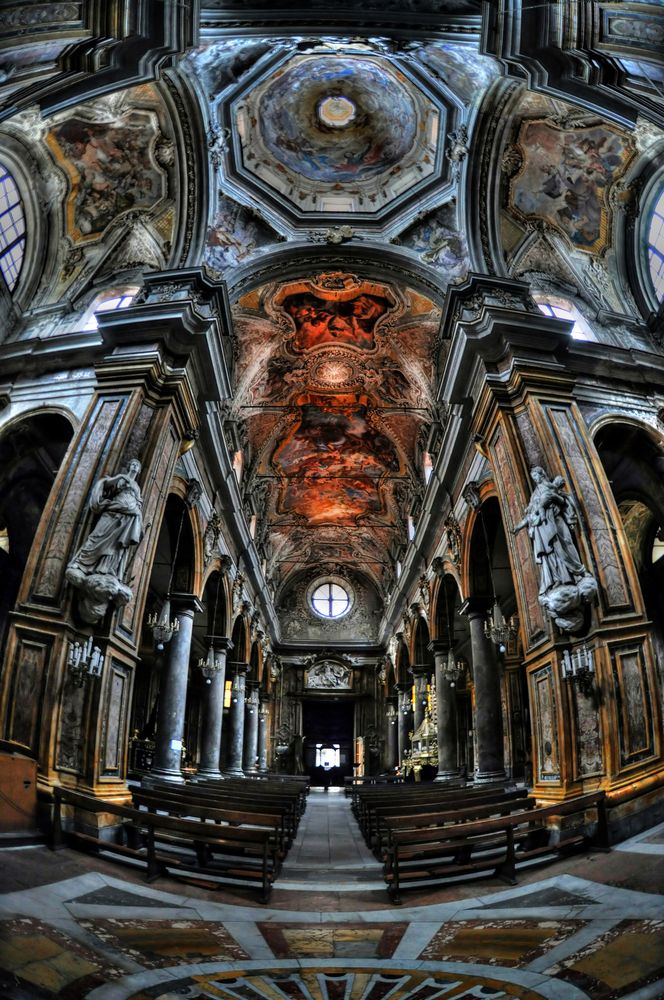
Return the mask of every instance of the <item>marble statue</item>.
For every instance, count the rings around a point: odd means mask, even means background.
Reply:
[[[89,509],[99,516],[93,528],[68,565],[65,574],[66,578],[78,591],[80,614],[84,621],[94,624],[103,618],[111,602],[123,606],[132,598],[132,592],[124,580],[130,556],[143,535],[141,490],[136,480],[141,468],[140,461],[133,459],[121,474],[101,478],[94,486],[89,500]]]
[[[564,480],[560,475],[551,480],[540,466],[530,469],[535,485],[523,518],[514,528],[514,534],[526,526],[532,543],[535,560],[540,568],[539,602],[562,631],[574,633],[581,629],[584,620],[583,605],[597,597],[597,582],[582,563],[573,535],[579,521],[573,500],[564,490]]]

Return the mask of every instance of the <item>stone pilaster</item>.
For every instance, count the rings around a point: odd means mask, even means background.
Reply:
[[[399,714],[395,700],[391,698],[387,700],[386,710],[385,727],[385,757],[384,766],[386,770],[390,771],[397,767],[399,760],[398,733]]]
[[[258,771],[263,773],[268,771],[268,735],[269,711],[270,697],[265,693],[260,691],[259,700],[258,727],[258,744],[257,748],[258,764]]]

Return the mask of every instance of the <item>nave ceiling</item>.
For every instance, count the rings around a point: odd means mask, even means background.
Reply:
[[[441,339],[441,306],[447,289],[477,270],[575,287],[581,312],[612,311],[628,324],[639,312],[624,283],[614,280],[623,267],[625,215],[634,209],[630,184],[640,157],[662,138],[655,126],[634,132],[507,78],[498,60],[481,54],[473,5],[465,5],[456,32],[434,40],[346,35],[203,37],[160,81],[110,93],[40,121],[25,111],[4,127],[32,152],[40,195],[51,220],[52,271],[45,273],[35,301],[47,307],[66,299],[82,310],[112,275],[127,286],[140,285],[141,271],[195,265],[229,286],[234,349],[233,396],[219,417],[236,427],[243,452],[243,497],[265,571],[276,596],[317,571],[358,576],[383,600],[394,584],[394,570],[425,485],[423,467],[430,429],[439,418],[439,378],[447,347]]]

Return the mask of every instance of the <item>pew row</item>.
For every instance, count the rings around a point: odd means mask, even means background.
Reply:
[[[266,816],[262,826],[252,822],[259,813],[248,819],[243,813],[237,813],[237,820],[223,822],[218,818],[211,821],[201,818],[184,818],[150,810],[110,802],[57,786],[54,790],[53,824],[51,846],[54,851],[69,844],[99,853],[108,852],[144,867],[148,883],[167,873],[207,875],[231,884],[258,888],[260,902],[267,903],[281,864],[280,834],[278,827],[270,825]],[[63,806],[69,806],[93,814],[106,813],[119,817],[120,824],[117,839],[107,840],[81,829],[63,829]]]
[[[602,850],[609,850],[605,793],[600,791],[548,806],[522,809],[517,804],[505,815],[462,819],[458,816],[433,825],[424,825],[413,828],[392,826],[383,852],[384,876],[390,901],[401,904],[401,891],[423,885],[434,886],[462,876],[492,873],[509,884],[515,884],[517,867],[529,862],[549,860],[576,849],[591,847]],[[552,827],[549,821],[579,815],[581,819],[569,826]],[[596,817],[592,833],[585,814],[593,812]]]

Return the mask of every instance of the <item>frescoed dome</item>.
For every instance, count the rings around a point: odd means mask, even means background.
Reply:
[[[259,119],[261,134],[266,147],[281,164],[310,180],[330,183],[366,180],[398,164],[411,149],[416,139],[418,118],[415,104],[405,83],[384,67],[371,60],[340,55],[332,55],[298,61],[272,82],[262,95],[259,107]]]
[[[258,190],[275,208],[297,222],[353,218],[354,224],[377,222],[406,203],[415,205],[419,194],[446,177],[447,167],[441,148],[447,125],[454,113],[443,98],[434,98],[427,83],[382,54],[329,49],[311,53],[300,53],[271,66],[261,79],[248,81],[245,89],[233,100],[230,113],[236,140],[229,149],[229,159],[237,180],[248,190]]]

